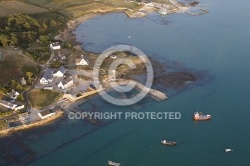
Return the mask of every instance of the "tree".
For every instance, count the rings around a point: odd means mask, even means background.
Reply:
[[[11,33],[10,36],[10,45],[13,46],[17,46],[18,44],[18,40],[17,36],[13,33]]]
[[[52,27],[56,26],[56,21],[52,20],[50,22],[50,26]]]
[[[12,80],[11,83],[11,88],[14,89],[15,89],[18,84],[19,83],[15,80]]]
[[[9,36],[2,34],[0,34],[0,42],[4,47],[8,46],[8,45],[10,41],[10,40]]]
[[[44,45],[47,45],[48,43],[49,37],[46,35],[41,35],[39,38],[41,43]]]
[[[28,77],[29,82],[31,82],[31,78],[33,75],[33,73],[31,72],[26,72],[26,76]]]
[[[16,85],[16,89],[20,91],[24,90],[24,87],[20,84],[19,83]]]
[[[48,28],[47,24],[46,23],[42,23],[41,28],[40,26],[39,32],[45,32]]]
[[[36,35],[36,32],[32,31],[28,31],[27,33],[27,37],[30,41],[30,44],[32,40],[33,41]]]

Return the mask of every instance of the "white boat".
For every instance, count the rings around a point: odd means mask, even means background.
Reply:
[[[116,162],[110,161],[108,161],[108,164],[111,166],[120,166],[121,164]]]
[[[163,15],[167,15],[168,14],[166,9],[162,9],[158,11],[159,13]]]
[[[225,149],[225,152],[232,152],[234,150],[230,149]]]
[[[112,54],[108,56],[111,58],[114,59],[118,58],[117,57],[117,56],[113,54]]]
[[[172,141],[163,140],[160,142],[164,145],[167,145],[172,146],[178,144],[176,142]]]
[[[207,114],[208,115],[203,115],[202,112],[195,112],[193,118],[193,119],[197,121],[206,120],[210,120],[211,119],[211,115]]]

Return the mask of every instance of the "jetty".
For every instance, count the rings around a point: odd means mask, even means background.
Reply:
[[[131,83],[135,84],[135,88],[137,88],[139,90],[147,92],[148,90],[148,94],[149,94],[154,97],[161,101],[162,100],[168,99],[168,98],[165,93],[162,92],[151,88],[150,89],[139,82],[134,80],[125,80],[119,79],[118,82],[119,85],[127,85]]]

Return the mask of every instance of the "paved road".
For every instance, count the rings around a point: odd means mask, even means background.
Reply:
[[[40,78],[44,73],[47,69],[49,63],[54,57],[54,52],[51,50],[50,49],[51,55],[49,59],[45,64],[45,65],[42,66],[41,70],[33,84],[30,88],[23,93],[24,98],[26,106],[28,112],[30,113],[31,109],[31,104],[28,98],[29,92],[33,89],[34,89]]]

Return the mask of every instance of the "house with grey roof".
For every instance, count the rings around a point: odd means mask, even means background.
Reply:
[[[0,100],[0,105],[7,108],[13,110],[17,110],[25,108],[24,107],[24,105],[19,105],[15,103],[11,103],[4,100]]]
[[[53,76],[56,77],[63,77],[66,71],[66,70],[62,65],[58,70],[53,73]]]
[[[12,89],[12,91],[8,93],[7,94],[11,97],[9,98],[16,99],[20,94],[18,92]]]
[[[53,81],[53,74],[51,70],[47,70],[43,75],[40,80],[40,82],[39,80],[40,84],[48,84],[48,83]]]
[[[72,85],[73,85],[73,80],[72,76],[68,76],[70,77],[66,77],[61,81],[59,83],[57,86],[59,87],[57,88],[64,89]]]

